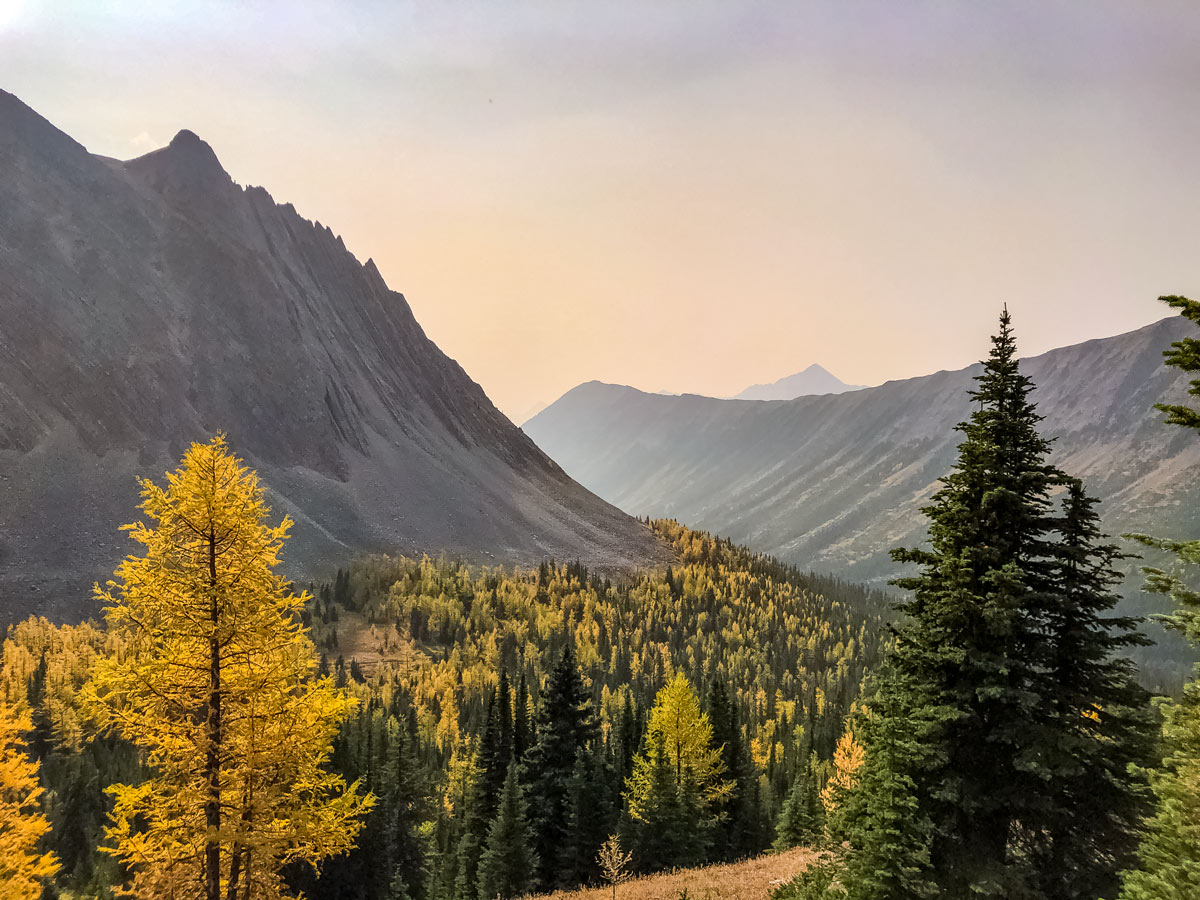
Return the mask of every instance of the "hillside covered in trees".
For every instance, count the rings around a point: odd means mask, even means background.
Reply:
[[[476,898],[484,882],[506,879],[510,889],[551,889],[601,881],[596,852],[609,834],[619,834],[637,872],[747,857],[771,847],[795,784],[813,798],[827,779],[844,722],[880,652],[885,595],[823,577],[815,577],[705,534],[662,520],[651,525],[677,556],[674,565],[617,579],[599,577],[577,563],[545,563],[533,570],[475,568],[445,560],[364,557],[314,589],[298,615],[315,642],[314,668],[359,701],[332,743],[332,770],[375,797],[353,850],[314,868],[296,865],[287,871],[288,882],[316,900],[323,898]],[[108,783],[139,780],[138,754],[126,740],[92,731],[79,701],[98,660],[120,653],[120,639],[95,625],[62,626],[32,619],[13,628],[3,648],[4,695],[14,704],[28,696],[34,730],[28,746],[46,784],[50,845],[62,863],[57,888],[105,895],[122,870],[96,847],[104,843]],[[348,649],[373,633],[383,653],[362,661]],[[514,856],[513,840],[528,852],[527,873],[499,872]],[[793,828],[785,844],[812,836]],[[672,767],[696,777],[664,777]]]
[[[1104,532],[1086,483],[1054,462],[1006,310],[974,388],[954,463],[925,509],[928,541],[892,554],[907,569],[897,604],[870,590],[811,575],[669,520],[646,523],[673,554],[670,566],[613,577],[546,560],[534,569],[474,568],[450,560],[361,558],[326,583],[299,590],[277,571],[292,520],[273,521],[258,476],[231,453],[223,435],[191,447],[164,485],[142,479],[141,520],[126,528],[138,547],[97,592],[106,625],[59,626],[32,618],[10,630],[0,657],[0,875],[26,899],[126,896],[220,900],[487,900],[607,883],[615,890],[631,876],[815,845],[824,855],[775,893],[775,900],[904,900],[976,896],[1007,900],[1194,900],[1199,680],[1185,685],[1178,700],[1152,703],[1128,651],[1148,645],[1139,621],[1118,611],[1121,551]],[[1147,568],[1149,590],[1169,595],[1180,610],[1163,623],[1196,645],[1199,599],[1187,571],[1200,560],[1198,542],[1135,534],[1141,544],[1178,559],[1171,569]],[[1200,339],[1183,339],[1167,350],[1168,366],[1200,373]],[[1200,413],[1186,404],[1161,404],[1169,423],[1199,429]],[[1200,303],[1172,296],[1166,302],[1200,324]]]

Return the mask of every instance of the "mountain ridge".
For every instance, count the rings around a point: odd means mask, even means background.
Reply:
[[[14,616],[36,611],[68,617],[93,611],[85,585],[106,578],[130,546],[116,528],[136,517],[137,475],[157,476],[175,465],[187,443],[221,431],[265,480],[277,513],[290,512],[298,522],[287,555],[295,575],[324,570],[356,551],[451,552],[482,561],[533,562],[549,554],[613,567],[642,565],[664,556],[646,528],[582,488],[495,408],[480,386],[425,335],[403,295],[389,289],[372,261],[360,263],[328,226],[304,218],[260,187],[237,186],[207,143],[184,129],[165,147],[125,162],[95,156],[10,94],[0,92],[0,585]]]
[[[773,403],[691,396],[668,398],[591,382],[573,389],[524,426],[526,431],[576,479],[632,514],[673,517],[800,566],[877,584],[900,573],[886,552],[893,546],[921,544],[925,534],[920,509],[954,462],[957,435],[953,425],[970,415],[969,391],[977,364],[836,395],[811,396]],[[1180,430],[1165,427],[1152,404],[1186,398],[1187,377],[1162,366],[1162,350],[1194,328],[1176,315],[1122,335],[1095,339],[1022,359],[1022,368],[1038,384],[1034,397],[1046,419],[1043,433],[1055,437],[1054,460],[1087,481],[1090,492],[1099,495],[1106,526],[1115,534],[1134,530],[1176,534],[1200,524],[1190,512],[1199,498],[1200,447]],[[1171,498],[1161,489],[1173,479]]]

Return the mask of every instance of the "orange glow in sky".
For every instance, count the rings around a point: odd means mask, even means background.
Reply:
[[[259,185],[340,233],[359,258],[373,257],[390,285],[406,295],[423,327],[517,421],[583,380],[725,396],[820,363],[847,382],[866,384],[969,364],[983,354],[999,308],[1008,302],[1026,353],[1138,327],[1167,313],[1153,301],[1159,293],[1198,293],[1200,4],[1122,2],[856,3],[259,3],[17,3],[0,1],[0,84],[96,153],[128,159],[164,143],[186,126],[210,143],[235,181]]]

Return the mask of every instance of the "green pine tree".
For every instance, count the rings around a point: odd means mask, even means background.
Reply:
[[[558,855],[558,872],[564,883],[583,884],[596,882],[601,876],[597,856],[603,843],[615,828],[617,810],[613,800],[614,773],[602,746],[598,743],[593,751],[580,751],[577,755],[568,789],[569,805],[568,830]]]
[[[919,564],[921,573],[895,582],[912,593],[899,607],[905,616],[862,729],[867,762],[844,818],[852,850],[848,885],[853,896],[869,900],[919,897],[1080,898],[1114,873],[1139,810],[1137,788],[1117,784],[1122,766],[1144,754],[1147,719],[1128,664],[1114,658],[1115,651],[1139,641],[1130,620],[1110,616],[1113,550],[1100,542],[1090,499],[1048,460],[1050,445],[1039,433],[1031,381],[1021,373],[1007,310],[971,397],[978,407],[958,429],[964,434],[956,465],[924,511],[929,519],[929,549],[893,551],[896,561]],[[1112,809],[1099,821],[1080,818],[1091,802],[1083,786],[1095,782]],[[1064,485],[1070,489],[1066,515],[1056,516],[1050,494]]]
[[[720,751],[726,775],[733,783],[732,792],[716,807],[718,821],[714,836],[714,855],[716,859],[733,860],[761,851],[754,841],[756,835],[752,820],[754,811],[751,806],[752,767],[744,744],[736,705],[722,678],[716,677],[711,683],[707,700],[708,714],[713,729],[712,746]]]
[[[1133,864],[1139,826],[1150,810],[1148,781],[1142,773],[1154,760],[1156,727],[1147,694],[1136,682],[1136,667],[1129,659],[1116,655],[1130,647],[1150,643],[1136,628],[1136,619],[1110,614],[1119,600],[1113,588],[1122,580],[1113,563],[1123,557],[1115,546],[1104,544],[1094,500],[1087,496],[1080,480],[1068,481],[1058,528],[1057,566],[1044,613],[1046,648],[1039,717],[1029,725],[1040,734],[1038,766],[1045,775],[1037,818],[1023,823],[1024,852],[1032,862],[1037,892],[1054,900],[1087,900],[1116,894],[1122,870]]]
[[[798,846],[811,846],[822,839],[824,827],[824,817],[816,771],[817,761],[814,752],[808,763],[800,767],[779,818],[773,845],[775,850],[782,851]]]
[[[537,862],[526,820],[526,810],[521,788],[516,776],[516,766],[509,768],[502,790],[497,815],[489,830],[487,844],[479,864],[479,900],[507,899],[520,896],[530,891]]]
[[[577,756],[591,751],[598,736],[598,724],[575,659],[573,645],[568,641],[547,680],[535,720],[536,741],[527,754],[523,769],[530,811],[530,825],[539,862],[536,871],[535,886],[546,889],[572,886],[556,865],[560,851],[566,843],[570,830],[571,808],[571,784]]]

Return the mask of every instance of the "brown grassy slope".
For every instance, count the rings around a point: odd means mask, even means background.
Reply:
[[[685,870],[639,878],[617,887],[617,900],[673,900],[685,889],[689,900],[766,900],[772,890],[791,879],[805,869],[817,855],[812,850],[797,848],[781,854],[769,854],[738,863]],[[540,895],[532,900],[610,900],[612,893],[611,886],[571,891],[559,891],[546,895]]]

